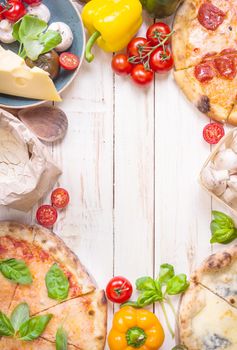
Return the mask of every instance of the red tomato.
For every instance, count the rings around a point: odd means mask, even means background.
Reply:
[[[19,0],[8,0],[6,3],[6,8],[8,8],[4,13],[4,17],[10,21],[15,22],[16,22],[26,14],[26,9],[23,3]]]
[[[39,224],[45,227],[52,227],[55,223],[57,219],[57,212],[55,208],[53,206],[49,205],[43,205],[39,207],[36,214],[36,218]]]
[[[142,65],[144,64],[138,64],[133,67],[131,74],[131,76],[134,82],[140,85],[146,85],[152,82],[152,81],[154,77],[154,72],[150,70],[144,69],[146,68]]]
[[[143,52],[144,55],[144,53],[147,49],[149,47],[149,43],[147,39],[142,37],[137,37],[133,39],[132,39],[128,45],[127,48],[127,52],[129,57],[140,57]]]
[[[133,288],[131,284],[126,278],[119,276],[112,278],[109,282],[106,288],[106,292],[107,298],[111,301],[115,303],[123,303],[128,300],[129,300],[132,294],[133,290]]]
[[[51,201],[53,206],[59,209],[65,208],[68,204],[70,199],[68,191],[62,188],[58,188],[54,190],[51,195]]]
[[[4,20],[4,7],[0,5],[0,22],[3,18]]]
[[[133,65],[128,61],[128,56],[123,54],[118,54],[114,56],[113,57],[111,64],[113,70],[116,74],[121,75],[127,75],[131,73]]]
[[[210,144],[217,144],[220,140],[225,134],[225,133],[224,129],[222,125],[218,123],[210,123],[206,125],[203,130],[203,137],[206,142]]]
[[[151,43],[151,44],[155,46],[156,45],[163,41],[171,32],[171,31],[170,27],[166,24],[162,22],[157,22],[149,27],[146,34],[147,38]],[[171,37],[170,35],[167,40],[166,42],[165,40],[165,45],[167,45],[170,43]]]
[[[151,55],[149,63],[152,70],[157,73],[163,73],[168,71],[171,70],[174,64],[173,58],[172,54],[168,48],[165,49],[165,52],[162,47],[160,47],[155,50],[154,51]]]
[[[72,53],[68,52],[64,52],[60,54],[59,59],[60,65],[66,70],[72,70],[76,69],[79,65],[80,62],[79,57]]]
[[[25,0],[23,1],[29,5],[34,6],[38,6],[42,1],[43,0]]]

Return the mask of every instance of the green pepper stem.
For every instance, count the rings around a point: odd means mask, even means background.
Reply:
[[[129,329],[128,330],[126,334],[126,338],[128,346],[130,346],[134,348],[140,348],[146,342],[147,336],[143,329],[142,329],[139,327],[133,327]]]
[[[93,46],[99,37],[101,37],[101,33],[99,31],[95,31],[91,36],[88,41],[86,45],[85,56],[86,59],[89,63],[93,61],[94,57],[94,56],[91,51]]]

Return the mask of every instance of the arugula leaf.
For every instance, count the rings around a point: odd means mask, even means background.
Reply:
[[[0,263],[0,270],[3,275],[8,279],[15,282],[20,284],[27,285],[32,283],[32,277],[30,272],[29,269],[26,264],[23,260],[11,259],[7,259],[5,260],[1,260]]]
[[[4,313],[0,311],[0,336],[13,336],[15,332],[10,320],[9,319]]]
[[[18,331],[21,325],[25,322],[29,320],[30,316],[30,312],[29,307],[27,303],[22,303],[18,305],[13,311],[10,318],[12,325],[16,333]]]
[[[184,274],[179,274],[168,280],[166,289],[166,293],[169,295],[175,295],[179,294],[183,292],[189,287],[189,283],[187,280],[187,276]]]
[[[43,46],[44,47],[41,53],[42,54],[46,53],[50,51],[60,44],[62,42],[62,38],[59,32],[51,30],[47,30],[46,32],[41,35],[40,36],[39,38],[40,42]]]
[[[36,37],[47,29],[47,23],[44,21],[35,16],[29,15],[25,15],[20,22],[20,25],[18,31],[18,35],[21,42],[24,42],[27,37]]]
[[[172,265],[165,263],[167,264],[163,264],[160,266],[159,279],[158,279],[161,284],[164,285],[175,275],[174,271],[174,267]]]
[[[37,37],[33,37],[29,36],[25,38],[24,43],[24,48],[26,56],[30,58],[32,61],[37,60],[37,59],[43,50],[43,47],[45,46],[42,45]]]
[[[64,327],[59,327],[56,334],[56,350],[67,350],[68,348],[68,337],[66,331],[62,328]]]
[[[210,228],[212,233],[212,237],[210,241],[212,243],[218,243],[227,244],[231,242],[235,239],[237,238],[237,230],[235,227],[234,220],[233,222],[232,218],[225,214],[221,212],[217,211],[213,211],[212,213],[214,217],[210,225]]]
[[[47,314],[49,315],[36,316],[28,320],[21,325],[19,329],[19,338],[20,340],[29,341],[36,339],[43,333],[49,322],[53,316],[52,314]]]
[[[53,299],[58,300],[64,300],[68,297],[69,289],[69,283],[68,279],[64,273],[59,267],[56,263],[52,265],[52,266],[46,275],[45,281],[48,292],[48,296]]]

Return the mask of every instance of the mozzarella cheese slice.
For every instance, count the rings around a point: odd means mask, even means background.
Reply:
[[[37,99],[42,100],[57,101],[61,101],[61,99],[52,80],[50,78],[48,73],[41,69],[37,67],[32,68],[32,69],[28,67],[23,59],[13,52],[9,50],[4,50],[1,46],[0,51],[0,93],[21,97]]]

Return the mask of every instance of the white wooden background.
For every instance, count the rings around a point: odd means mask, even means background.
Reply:
[[[186,99],[175,83],[172,75],[156,77],[156,82],[146,89],[135,86],[128,78],[114,76],[110,67],[111,56],[96,48],[96,60],[91,64],[84,63],[77,78],[63,95],[63,101],[59,106],[67,113],[69,121],[69,130],[63,142],[47,146],[64,172],[57,185],[67,188],[71,195],[71,202],[67,210],[61,213],[54,229],[77,254],[96,280],[101,288],[105,288],[108,281],[114,275],[124,275],[134,283],[137,277],[147,275],[156,276],[160,264],[167,262],[175,266],[178,273],[184,272],[188,274],[214,249],[209,243],[210,231],[211,210],[219,208],[200,187],[197,180],[199,172],[210,151],[210,147],[202,140],[202,129],[210,121],[195,109]],[[11,219],[34,224],[36,207],[28,214],[1,208],[0,219]],[[166,331],[167,337],[161,350],[170,350],[174,342]],[[109,329],[113,311],[113,305],[109,304]],[[155,311],[165,326],[159,307]],[[49,196],[39,203],[49,203]],[[145,31],[145,24],[141,32]]]

